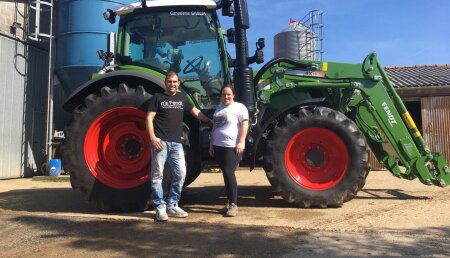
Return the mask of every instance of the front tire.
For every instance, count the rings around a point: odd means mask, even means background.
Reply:
[[[268,138],[264,155],[264,168],[269,181],[277,193],[290,203],[296,204],[302,207],[340,207],[345,202],[354,198],[359,190],[364,186],[367,174],[370,169],[365,139],[355,123],[341,113],[325,107],[308,107],[299,109],[298,112],[286,115],[275,127]]]

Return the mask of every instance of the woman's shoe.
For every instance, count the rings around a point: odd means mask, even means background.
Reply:
[[[221,214],[224,214],[224,216],[227,212],[230,206],[230,204],[231,203],[227,202],[226,206],[219,210],[220,215]]]
[[[238,206],[236,204],[232,203],[229,207],[225,215],[227,217],[235,217],[237,215],[238,211]]]

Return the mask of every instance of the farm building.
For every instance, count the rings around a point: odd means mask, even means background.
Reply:
[[[46,159],[47,126],[50,122],[48,116],[48,88],[49,66],[48,59],[49,43],[41,38],[31,39],[36,36],[34,28],[36,23],[34,10],[29,8],[28,1],[0,1],[0,8],[1,17],[0,24],[0,136],[0,179],[32,176],[38,171]],[[48,14],[42,17],[42,32],[49,33]]]
[[[386,72],[393,83],[397,92],[401,97],[428,145],[432,151],[440,151],[449,161],[450,159],[450,83],[450,65],[446,64],[444,65],[397,66],[393,67],[385,67]],[[371,162],[372,168],[383,168],[371,154]]]

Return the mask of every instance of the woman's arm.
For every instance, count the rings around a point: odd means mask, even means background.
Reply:
[[[240,125],[240,128],[238,138],[238,143],[237,143],[235,151],[237,155],[242,155],[245,149],[245,143],[246,137],[248,132],[249,122],[248,120],[243,120]]]

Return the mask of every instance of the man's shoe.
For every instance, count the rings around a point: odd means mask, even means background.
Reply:
[[[188,215],[188,213],[179,207],[177,206],[168,206],[167,208],[167,212],[168,216],[172,217],[183,218],[187,217]]]
[[[238,206],[236,204],[232,203],[229,207],[229,208],[225,215],[227,217],[235,217],[237,215],[238,211]]]
[[[227,212],[230,206],[230,204],[228,201],[225,206],[226,207],[224,207],[221,209],[219,211],[220,214],[224,214],[224,216]]]
[[[156,220],[159,221],[166,221],[168,220],[168,216],[166,212],[166,206],[165,204],[161,204],[157,206],[155,210],[156,210]]]

